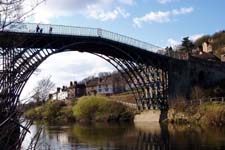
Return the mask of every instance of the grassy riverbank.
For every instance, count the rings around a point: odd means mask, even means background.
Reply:
[[[221,127],[225,125],[225,105],[224,103],[208,102],[200,105],[193,105],[189,106],[186,104],[178,104],[173,108],[170,109],[168,113],[168,118],[169,122],[173,123],[184,124],[193,124],[206,125],[217,126],[221,126]]]
[[[120,103],[109,101],[107,97],[99,96],[87,96],[79,98],[77,101],[72,102],[66,101],[61,101],[47,102],[41,106],[36,107],[28,110],[24,113],[26,118],[30,119],[39,120],[44,120],[48,122],[72,122],[76,121],[83,122],[95,121],[99,122],[120,121],[126,121],[133,120],[133,111]]]

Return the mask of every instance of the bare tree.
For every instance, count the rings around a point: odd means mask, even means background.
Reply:
[[[50,79],[50,77],[46,78],[44,78],[39,81],[38,81],[37,85],[34,89],[34,93],[33,98],[36,102],[44,102],[48,99],[49,95],[49,94],[53,89],[55,86],[55,85]]]
[[[0,149],[10,149],[8,150],[14,149],[16,150],[21,148],[21,145],[24,138],[31,124],[30,120],[26,123],[21,120],[22,111],[18,109],[18,98],[6,99],[2,96],[0,98],[1,103],[0,104],[1,111],[0,116]],[[34,4],[30,7],[31,8],[24,10],[25,0],[0,0],[0,31],[3,31],[11,27],[11,25],[17,25],[19,24],[32,14],[32,11],[43,2],[46,0],[28,0]],[[2,48],[0,48],[0,77],[1,77],[8,74],[4,73],[4,68],[2,64],[3,63],[1,58],[3,55]],[[4,95],[4,91],[10,91],[9,87],[7,87],[7,88],[3,90],[1,88],[0,94]]]
[[[34,2],[31,7],[27,10],[24,10],[25,0],[0,0],[0,31],[2,31],[8,26],[15,23],[20,23],[29,16],[31,15],[33,14],[31,14],[34,9],[46,0],[32,0],[32,2]]]
[[[109,76],[111,73],[109,72],[100,72],[98,75],[99,78],[101,78]]]

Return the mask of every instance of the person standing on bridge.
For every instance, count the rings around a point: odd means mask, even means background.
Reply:
[[[51,34],[53,29],[50,25],[49,30],[49,34]]]
[[[36,28],[36,33],[38,33],[40,29],[39,25],[37,25]]]

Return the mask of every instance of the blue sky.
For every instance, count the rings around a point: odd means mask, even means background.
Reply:
[[[225,0],[48,0],[36,9],[33,16],[27,20],[28,22],[45,23],[64,25],[91,27],[101,28],[125,35],[162,47],[179,44],[179,43],[183,37],[188,36],[193,40],[205,34],[212,34],[217,31],[225,29],[225,8],[224,10]],[[56,86],[60,86],[68,84],[70,80],[79,80],[95,73],[114,70],[111,66],[102,60],[92,55],[74,52],[72,53],[65,53],[52,56],[39,66],[42,72],[38,75],[33,75],[27,84],[23,93],[24,96],[33,88],[38,80],[47,76],[52,76],[52,80],[56,83]],[[30,5],[26,4],[24,9],[27,9]]]
[[[163,47],[172,44],[171,40],[180,41],[185,36],[191,36],[199,37],[196,35],[211,34],[217,31],[225,28],[225,22],[224,18],[225,12],[224,5],[225,7],[225,1],[221,0],[62,0],[49,0],[37,9],[32,21],[46,23],[70,25],[79,26],[98,27],[129,36]]]

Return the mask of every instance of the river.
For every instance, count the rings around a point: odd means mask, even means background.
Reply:
[[[225,128],[215,128],[211,127],[205,128],[197,126],[192,126],[188,125],[182,126],[174,125],[162,126],[158,123],[145,123],[127,124],[123,123],[119,124],[115,124],[95,123],[97,124],[92,124],[56,125],[43,125],[43,129],[37,144],[37,149],[40,150],[169,150],[225,150]],[[26,147],[30,141],[31,138],[36,132],[41,125],[36,124],[32,125],[30,129],[31,133],[28,133],[23,144],[23,147]]]

